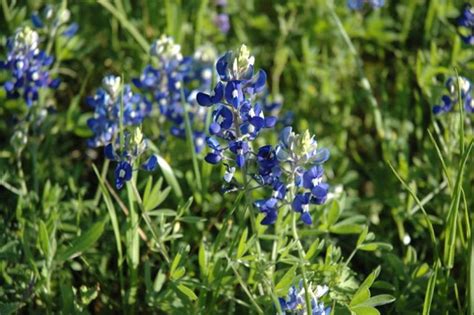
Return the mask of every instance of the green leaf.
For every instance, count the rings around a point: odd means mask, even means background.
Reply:
[[[181,252],[178,252],[176,256],[174,258],[171,265],[170,270],[170,274],[172,275],[174,273],[178,266],[180,262],[182,256]]]
[[[384,294],[380,295],[379,295],[371,297],[363,302],[364,303],[357,304],[363,306],[368,306],[372,307],[379,306],[391,303],[396,300],[392,295]]]
[[[185,275],[185,269],[182,265],[175,270],[174,271],[170,276],[171,280],[177,280],[181,278]]]
[[[295,277],[295,274],[297,266],[294,266],[290,268],[280,280],[275,287],[275,292],[277,296],[285,296],[288,292],[289,287],[291,286],[292,282]]]
[[[201,242],[199,250],[198,261],[201,273],[204,275],[208,275],[207,258],[206,251],[204,242]]]
[[[369,243],[363,244],[358,247],[359,250],[368,251],[374,251],[378,249],[385,250],[389,250],[389,251],[393,249],[393,246],[387,243],[379,242],[373,242]]]
[[[355,313],[357,315],[380,315],[380,313],[376,308],[363,306],[351,308],[351,311]]]
[[[424,263],[416,269],[414,274],[414,278],[418,278],[422,277],[428,273],[430,269],[428,264],[426,263]]]
[[[361,287],[354,295],[350,303],[351,306],[359,305],[362,304],[367,301],[370,297],[370,292],[368,288],[363,288]]]
[[[176,178],[172,169],[166,160],[159,155],[157,154],[158,165],[159,165],[163,173],[163,175],[170,186],[172,187],[175,194],[177,198],[181,199],[183,196],[183,194],[177,179]]]
[[[154,186],[150,193],[149,194],[145,200],[145,194],[144,196],[144,200],[143,202],[145,211],[149,211],[154,209],[158,207],[167,197],[168,196],[170,191],[171,191],[171,187],[167,187],[162,191],[161,192],[162,181],[161,177]]]
[[[341,222],[337,224],[330,227],[330,232],[337,234],[343,234],[341,235],[348,234],[358,234],[362,232],[365,226],[357,224],[345,224]]]
[[[103,220],[96,223],[88,230],[81,235],[73,241],[69,247],[63,250],[58,253],[58,261],[64,261],[79,256],[83,252],[93,246],[103,233],[106,220]]]
[[[246,244],[247,240],[248,230],[249,229],[245,228],[242,234],[238,245],[237,252],[237,259],[239,259],[245,254],[246,250]]]
[[[193,300],[193,301],[198,299],[198,298],[194,292],[189,288],[186,286],[182,284],[178,284],[180,285],[177,285],[177,288],[190,299]]]
[[[153,182],[153,180],[152,176],[149,176],[147,182],[146,186],[144,191],[142,201],[143,199],[143,204],[146,204],[148,201],[150,195]],[[161,178],[157,181],[160,182],[161,182],[162,178]]]
[[[359,287],[359,288],[354,295],[350,303],[350,306],[355,306],[361,304],[366,301],[371,297],[369,289],[370,288],[377,277],[380,271],[380,267],[377,267],[364,281]]]
[[[430,313],[431,306],[435,288],[439,265],[439,261],[437,261],[434,266],[434,271],[430,277],[426,290],[422,314],[425,315],[429,315]]]
[[[122,250],[121,237],[120,229],[117,216],[116,211],[109,192],[97,169],[93,163],[92,167],[99,181],[100,189],[104,199],[112,225],[113,230],[116,243],[116,249],[117,247],[119,266],[122,260],[123,254]]]
[[[368,227],[366,226],[360,234],[358,238],[356,246],[360,246],[366,239],[368,232]]]
[[[40,247],[44,255],[44,256],[49,258],[49,253],[50,243],[47,228],[45,222],[41,220],[40,219],[38,229],[39,227],[39,239]]]
[[[330,227],[337,222],[337,218],[338,219],[341,212],[339,203],[335,200],[334,200],[327,214],[327,223],[328,227]]]
[[[166,280],[166,274],[160,269],[157,274],[155,278],[153,286],[153,290],[157,293],[161,290]]]
[[[308,260],[309,260],[315,255],[321,251],[324,245],[324,241],[325,240],[321,241],[318,239],[316,239],[311,245],[306,253],[305,259]]]

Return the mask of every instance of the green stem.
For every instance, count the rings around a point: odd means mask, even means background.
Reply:
[[[296,216],[297,216],[296,212],[292,212],[292,231],[293,237],[297,243],[298,254],[300,259],[299,265],[303,278],[303,284],[305,291],[305,300],[306,304],[307,314],[312,314],[312,310],[310,293],[309,291],[307,277],[306,278],[305,258],[306,254],[305,253],[298,234],[296,224]]]
[[[127,182],[127,192],[129,204],[129,213],[127,233],[127,243],[130,284],[127,302],[130,314],[134,314],[135,312],[136,299],[138,288],[138,269],[140,252],[139,251],[139,238],[138,227],[139,221],[135,206],[136,199],[135,199],[132,186],[136,183],[137,175],[134,171],[131,181]]]
[[[201,175],[197,159],[194,143],[192,129],[190,120],[189,116],[188,105],[185,99],[184,90],[184,82],[181,82],[181,103],[183,107],[184,111],[184,115],[185,125],[186,136],[191,152],[192,160],[196,181],[197,187],[202,195],[202,186]]]
[[[160,248],[160,250],[167,263],[171,262],[170,261],[169,255],[167,251],[165,246],[159,237],[153,225],[153,224],[149,215],[146,211],[143,205],[143,203],[135,183],[133,181],[131,184],[133,192],[138,203],[144,219],[147,225],[151,231],[154,239],[157,243]]]
[[[201,43],[201,32],[203,17],[206,10],[208,4],[208,0],[201,0],[200,3],[196,18],[196,23],[194,41],[194,49],[197,49]]]
[[[101,178],[105,183],[105,181],[110,163],[111,162],[107,159],[106,159],[103,164],[101,172]],[[101,192],[101,188],[99,184],[98,186],[95,195],[93,203],[93,204],[96,208],[97,206],[100,201],[102,195]]]

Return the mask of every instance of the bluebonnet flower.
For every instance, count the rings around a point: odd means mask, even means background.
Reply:
[[[122,102],[123,104],[123,122],[124,126],[135,125],[142,123],[143,119],[151,112],[151,103],[149,102],[139,94],[133,93],[130,86],[121,84],[121,78],[117,76],[106,76],[103,81],[103,88],[99,88],[94,97],[87,97],[87,102],[94,110],[94,116],[87,121],[89,128],[93,131],[94,135],[88,142],[89,147],[97,147],[106,145],[114,140],[119,132],[120,120],[120,110]]]
[[[260,223],[266,225],[274,224],[277,218],[278,212],[279,202],[285,198],[287,189],[285,185],[282,182],[274,181],[272,195],[270,198],[266,199],[257,200],[254,204],[259,211],[265,215],[265,216]]]
[[[375,9],[384,6],[384,0],[348,0],[347,3],[348,7],[353,10],[361,10],[364,6],[366,4],[370,5],[371,7]]]
[[[76,23],[67,24],[70,19],[70,11],[67,9],[59,8],[59,9],[52,5],[47,5],[40,14],[39,12],[32,13],[31,19],[33,26],[39,30],[52,37],[56,36],[58,34],[66,38],[70,38],[74,36],[77,32],[80,26]]]
[[[23,97],[27,105],[30,106],[39,99],[39,90],[46,88],[56,89],[60,83],[60,79],[52,79],[49,72],[55,58],[48,55],[39,48],[40,40],[38,33],[26,26],[25,28],[17,30],[14,36],[8,39],[7,46],[7,59],[4,61],[0,61],[0,69],[4,69],[10,72],[10,79],[2,84],[7,94],[7,98],[16,98]]]
[[[299,287],[299,291],[295,286],[290,287],[288,294],[286,298],[287,299],[279,298],[279,300],[281,307],[284,312],[289,312],[292,314],[303,315],[307,315],[307,310],[305,296],[305,289],[300,281]],[[328,291],[328,287],[318,285],[314,291],[312,289],[310,284],[308,288],[311,298],[311,303],[312,315],[329,315],[331,312],[331,307],[325,307],[324,303],[320,302],[320,298],[324,296]]]
[[[292,205],[295,212],[299,212],[304,223],[311,224],[312,220],[309,211],[309,204],[321,204],[326,201],[329,187],[323,180],[323,171],[322,164],[329,158],[329,150],[318,147],[315,139],[307,132],[302,135],[295,135],[290,127],[283,129],[278,146],[264,145],[255,150],[253,144],[263,129],[273,129],[277,121],[277,117],[264,115],[265,98],[260,95],[265,91],[266,75],[263,69],[254,74],[254,58],[249,53],[248,49],[243,45],[237,55],[230,52],[219,58],[216,64],[216,69],[220,80],[216,85],[212,93],[199,92],[196,97],[198,103],[204,107],[214,107],[207,145],[211,150],[204,159],[209,163],[216,164],[223,162],[227,169],[224,178],[226,185],[231,183],[235,169],[242,169],[246,185],[239,187],[249,189],[247,175],[261,187],[271,189],[271,196],[254,202],[254,206],[264,215],[261,224],[273,224],[276,220],[280,206]],[[226,186],[232,189],[239,186],[234,184]]]
[[[192,137],[199,137],[205,124],[207,110],[197,105],[196,96],[198,90],[209,91],[213,75],[212,67],[215,57],[215,53],[211,46],[205,46],[198,48],[193,56],[182,56],[180,45],[175,44],[172,38],[163,35],[152,44],[150,51],[152,63],[146,66],[140,77],[132,80],[135,86],[151,98],[151,102],[157,103],[162,125],[167,121],[171,123],[170,134],[176,137],[185,138],[185,113],[181,92],[184,94],[184,100],[188,106],[188,115],[194,131]],[[194,138],[196,152],[198,153],[202,150],[201,139]]]
[[[217,7],[217,12],[213,19],[214,24],[215,24],[222,33],[227,34],[230,29],[230,25],[229,16],[225,11],[225,10],[227,6],[227,1],[225,0],[216,0],[215,3]]]
[[[230,29],[230,24],[229,17],[227,14],[223,13],[220,13],[216,15],[213,20],[215,25],[217,26],[222,33],[227,33]]]
[[[287,127],[282,130],[279,139],[279,143],[275,150],[275,154],[281,165],[282,170],[287,174],[287,185],[292,187],[294,194],[291,200],[289,201],[294,211],[300,213],[302,221],[306,224],[312,224],[312,219],[309,213],[309,208],[310,204],[323,204],[326,200],[329,189],[329,185],[323,182],[323,175],[324,171],[322,165],[329,157],[329,151],[325,148],[319,148],[316,140],[307,131],[301,135],[294,133],[291,127]]]
[[[466,44],[473,45],[474,45],[474,8],[471,4],[466,4],[457,20],[458,25],[461,29],[461,36],[463,40]]]
[[[196,100],[200,105],[206,107],[215,106],[212,116],[212,122],[209,128],[209,133],[227,143],[227,148],[232,157],[223,156],[224,150],[219,151],[220,159],[216,159],[215,146],[211,147],[213,151],[206,160],[217,164],[223,157],[229,161],[233,160],[239,168],[244,168],[251,150],[249,143],[255,139],[263,128],[272,128],[277,119],[273,117],[264,117],[261,107],[253,102],[254,97],[263,90],[266,82],[266,74],[262,69],[254,76],[254,57],[250,55],[248,50],[244,44],[237,55],[230,52],[219,58],[216,64],[216,68],[220,81],[216,85],[213,92],[209,94],[203,92],[197,93]],[[214,144],[219,141],[215,139],[208,143]]]
[[[446,82],[446,89],[449,92],[441,97],[441,104],[433,106],[433,113],[437,115],[443,113],[450,112],[453,108],[459,101],[458,82],[459,78],[459,89],[462,103],[466,112],[470,113],[474,113],[474,101],[472,93],[473,91],[472,84],[467,78],[463,77],[450,77]]]
[[[132,179],[133,166],[138,159],[143,155],[147,147],[146,141],[143,137],[140,128],[134,128],[132,135],[128,132],[125,134],[124,143],[121,144],[119,139],[106,145],[104,148],[105,157],[110,160],[118,162],[114,172],[115,178],[115,185],[117,189],[121,189],[127,181]],[[141,166],[141,168],[147,171],[152,171],[156,168],[158,160],[155,155],[151,155]]]

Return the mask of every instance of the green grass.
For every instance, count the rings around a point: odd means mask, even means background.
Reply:
[[[380,10],[349,11],[344,0],[280,1],[232,0],[224,10],[230,16],[231,28],[228,34],[221,33],[212,21],[219,10],[213,1],[101,0],[97,1],[1,1],[0,5],[0,60],[5,60],[7,39],[20,26],[32,24],[28,17],[47,3],[66,6],[80,27],[77,35],[68,41],[58,37],[42,43],[56,56],[53,71],[63,79],[59,90],[40,95],[41,106],[53,108],[40,124],[29,117],[38,117],[37,108],[28,109],[21,100],[8,100],[2,87],[0,94],[0,314],[164,314],[274,314],[281,309],[277,298],[286,296],[291,285],[329,285],[329,293],[321,299],[336,314],[474,314],[473,235],[471,231],[474,188],[473,158],[473,116],[457,104],[451,113],[434,117],[431,106],[440,103],[446,77],[459,75],[474,80],[474,56],[472,48],[462,42],[454,23],[464,2],[455,0],[387,1]],[[129,83],[150,62],[149,45],[162,34],[172,35],[187,56],[204,44],[211,44],[220,55],[245,43],[256,57],[256,68],[266,69],[272,99],[284,99],[281,113],[294,112],[293,130],[315,134],[320,145],[330,149],[331,157],[325,165],[325,176],[334,196],[325,205],[312,207],[313,226],[303,226],[290,207],[282,207],[274,227],[259,225],[261,217],[251,203],[267,196],[269,192],[258,190],[221,193],[223,166],[211,167],[203,161],[204,153],[195,154],[195,143],[170,136],[169,125],[156,116],[148,118],[140,128],[149,139],[149,149],[158,156],[158,168],[154,173],[137,172],[122,190],[114,189],[113,163],[105,162],[102,149],[89,149],[85,141],[92,135],[86,123],[93,111],[85,102],[85,96],[93,94],[105,74],[117,74]],[[277,144],[277,133],[269,130],[256,142]],[[188,140],[194,128],[186,105],[185,125]],[[0,82],[7,80],[7,71],[0,71]]]

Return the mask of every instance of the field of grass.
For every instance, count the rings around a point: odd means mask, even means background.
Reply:
[[[358,314],[474,314],[474,237],[472,233],[474,198],[473,130],[474,114],[474,6],[459,0],[136,0],[84,0],[78,1],[0,0],[0,314]]]

